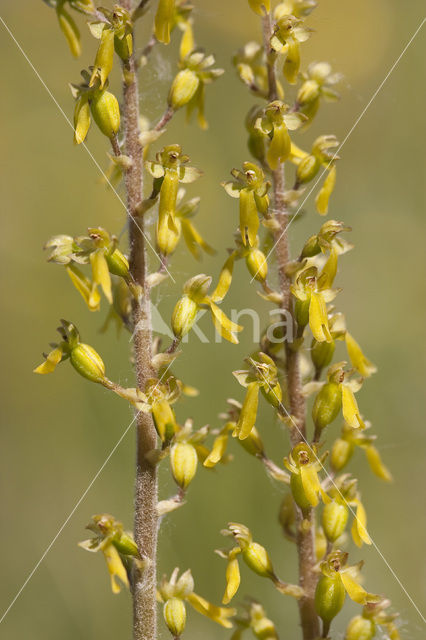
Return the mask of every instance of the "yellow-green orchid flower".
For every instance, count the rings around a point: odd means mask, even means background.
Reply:
[[[340,362],[329,368],[327,376],[327,382],[318,384],[320,389],[315,399],[312,411],[312,415],[315,426],[318,432],[320,432],[335,419],[341,410],[346,423],[353,428],[364,429],[365,425],[360,413],[354,393],[361,388],[362,382],[354,380],[345,380],[346,374],[344,370],[345,362]]]
[[[306,41],[310,36],[312,30],[304,26],[304,21],[293,15],[284,14],[277,18],[276,25],[270,43],[272,49],[277,52],[285,56],[283,71],[285,77],[290,84],[295,84],[299,73],[300,65],[300,44]]]
[[[369,593],[363,589],[354,577],[358,572],[361,565],[355,566],[346,566],[347,562],[348,554],[340,551],[333,551],[320,566],[322,574],[317,584],[315,595],[315,607],[318,614],[323,621],[323,637],[327,636],[331,622],[339,612],[343,606],[345,598],[347,593],[354,602],[364,605],[381,601],[380,597]]]
[[[344,225],[344,223],[334,220],[327,220],[321,227],[318,233],[307,240],[301,252],[299,259],[300,261],[305,258],[309,258],[317,256],[321,253],[325,254],[330,253],[334,249],[339,256],[347,252],[353,248],[352,244],[338,235],[343,232],[351,231],[350,227]]]
[[[176,224],[176,208],[178,199],[179,183],[191,183],[202,175],[201,171],[193,167],[187,166],[190,158],[183,154],[180,145],[175,144],[166,146],[156,154],[156,161],[145,161],[145,167],[154,178],[153,193],[149,200],[149,206],[153,205],[159,194],[159,208],[157,230],[158,241],[166,248],[169,242],[172,247],[175,241],[175,236],[179,234],[179,230]],[[169,231],[172,235],[171,239],[162,237]]]
[[[243,163],[243,171],[234,168],[231,173],[236,180],[222,183],[228,195],[234,198],[239,198],[240,208],[240,216],[239,225],[242,241],[245,246],[254,246],[256,242],[259,225],[259,214],[264,216],[267,215],[269,204],[268,192],[270,183],[266,181],[264,171],[254,163],[248,162]]]
[[[237,629],[231,637],[231,640],[241,640],[243,632],[246,630],[251,629],[255,637],[259,640],[278,640],[278,634],[274,624],[269,618],[267,618],[265,610],[260,603],[254,600],[252,600],[245,606],[246,616],[237,618],[236,621]]]
[[[390,472],[383,462],[379,452],[374,444],[376,436],[367,434],[361,431],[357,428],[353,428],[344,423],[340,437],[336,439],[331,450],[331,454],[330,461],[332,469],[337,472],[342,470],[348,463],[352,457],[356,447],[358,447],[364,450],[370,467],[373,473],[378,477],[388,482],[392,481],[392,476]],[[364,423],[367,429],[371,426],[369,422]]]
[[[321,168],[327,169],[328,173],[316,198],[316,204],[317,212],[321,215],[326,215],[328,212],[328,206],[330,197],[334,189],[336,181],[336,168],[335,163],[338,158],[331,150],[338,146],[339,144],[335,136],[321,136],[314,142],[311,153],[304,152],[293,143],[291,146],[290,159],[297,167],[296,172],[296,182],[294,188],[297,190],[301,185],[306,184],[315,178]]]
[[[318,459],[315,445],[310,446],[303,442],[295,446],[291,452],[288,458],[284,458],[284,465],[291,472],[290,485],[294,500],[302,510],[306,510],[312,507],[317,507],[320,496],[325,504],[330,500],[321,485],[318,474],[322,469],[322,459]]]
[[[184,286],[184,295],[180,298],[175,306],[172,316],[172,327],[175,337],[179,340],[190,331],[195,321],[199,311],[203,308],[207,308],[210,310],[213,323],[217,332],[228,341],[237,344],[239,339],[235,336],[236,332],[242,331],[242,327],[231,321],[220,308],[216,303],[222,300],[222,290],[216,290],[212,296],[208,296],[207,292],[211,284],[212,278],[203,274],[199,274],[186,282]]]
[[[247,389],[246,394],[233,435],[241,440],[247,439],[255,425],[257,415],[259,390],[261,391],[267,401],[275,408],[279,408],[282,400],[282,390],[278,380],[278,371],[275,362],[265,353],[259,352],[255,358],[247,358],[251,370],[242,370],[234,371],[233,373],[239,383]]]
[[[333,249],[320,274],[316,266],[309,266],[301,270],[298,274],[294,283],[291,287],[291,291],[296,299],[296,304],[295,309],[297,322],[301,331],[308,323],[316,342],[332,342],[333,340],[330,331],[326,304],[334,299],[338,291],[331,288],[335,276],[337,272],[337,252]]]
[[[110,305],[113,301],[112,294],[111,275],[120,276],[134,293],[135,289],[129,270],[129,264],[126,257],[117,246],[118,242],[116,237],[111,235],[105,230],[101,228],[88,228],[88,236],[81,236],[74,238],[64,235],[54,236],[46,243],[45,248],[50,250],[48,261],[64,265],[73,284],[82,297],[91,311],[97,311],[100,307],[100,296],[98,290],[99,285],[102,289]],[[91,264],[92,279],[87,278],[83,272],[75,265],[82,265]]]
[[[69,359],[71,364],[79,374],[89,380],[110,388],[111,383],[105,375],[105,366],[103,361],[99,354],[90,346],[81,342],[79,333],[75,325],[65,320],[61,320],[61,326],[57,329],[63,341],[58,344],[52,343],[53,350],[46,354],[44,362],[34,369],[34,373],[42,375],[52,373],[60,362]]]
[[[390,640],[400,640],[400,635],[394,620],[398,617],[398,613],[389,614],[384,611],[391,605],[389,600],[384,599],[377,603],[367,603],[362,610],[362,614],[356,616],[351,619],[346,630],[345,640],[358,640],[362,637],[365,640],[372,640],[376,636],[377,626],[382,627]]]
[[[240,571],[238,561],[239,554],[246,564],[253,572],[262,577],[270,579],[281,593],[292,596],[298,599],[303,596],[303,589],[296,585],[287,584],[279,579],[275,573],[267,550],[261,545],[253,540],[250,530],[244,525],[237,523],[228,523],[228,528],[220,532],[224,535],[233,537],[238,544],[230,550],[216,550],[216,553],[227,560],[226,579],[226,587],[222,602],[225,604],[229,603],[236,593],[240,585]]]
[[[267,68],[265,64],[265,51],[262,45],[254,41],[250,41],[236,52],[233,58],[233,63],[240,79],[254,94],[267,98],[268,92],[268,83]],[[279,83],[277,89],[280,98],[283,98],[283,90]]]
[[[338,73],[333,73],[330,64],[326,62],[314,62],[309,65],[306,73],[302,73],[303,82],[297,93],[296,106],[300,110],[311,120],[316,114],[320,105],[321,99],[331,102],[339,99],[339,95],[333,87],[341,80],[342,75]]]
[[[175,77],[171,86],[168,98],[169,108],[175,111],[186,106],[187,118],[189,121],[194,110],[198,111],[197,117],[199,126],[203,129],[209,127],[204,114],[205,90],[205,86],[211,83],[224,73],[224,69],[214,69],[208,68],[215,64],[215,59],[213,55],[206,55],[202,49],[195,49],[187,54],[179,63],[180,70]]]
[[[362,547],[362,543],[371,545],[371,540],[366,528],[367,524],[367,518],[365,509],[361,501],[360,495],[357,486],[357,480],[345,475],[335,481],[329,491],[332,501],[324,507],[322,518],[322,526],[328,540],[333,543],[343,534],[348,520],[350,507],[354,507],[356,510],[351,530],[353,540],[358,547]]]
[[[106,562],[111,581],[111,587],[114,594],[119,593],[121,589],[120,582],[129,589],[128,569],[129,571],[132,562],[142,563],[138,550],[131,533],[124,531],[121,523],[116,521],[114,517],[108,514],[101,514],[99,515],[94,515],[91,522],[86,528],[94,532],[96,536],[79,543],[79,546],[88,551],[93,552],[101,551]]]
[[[169,376],[166,380],[160,380],[156,378],[149,379],[146,384],[145,393],[138,392],[138,399],[135,404],[138,409],[145,412],[151,412],[158,435],[163,442],[169,441],[178,430],[175,414],[171,405],[178,401],[182,391],[182,383],[173,376]]]
[[[183,201],[185,191],[183,188],[178,190],[176,201],[176,207],[174,213],[174,224],[170,224],[171,220],[169,215],[159,217],[157,225],[157,247],[160,253],[164,256],[170,255],[174,252],[182,235],[188,249],[196,260],[201,260],[201,249],[210,255],[214,255],[216,252],[202,237],[195,227],[190,218],[194,216],[200,202],[200,198],[194,198],[188,201]]]
[[[160,602],[164,603],[163,612],[166,623],[172,633],[175,633],[178,629],[182,633],[186,621],[185,602],[189,603],[197,612],[201,614],[227,629],[232,628],[232,623],[230,619],[236,614],[236,610],[231,608],[215,606],[194,592],[194,580],[189,569],[179,576],[179,569],[175,568],[169,580],[164,576],[158,588],[158,598]],[[175,602],[170,606],[170,601],[178,599],[183,604],[179,604]]]
[[[292,144],[288,131],[297,130],[303,124],[304,116],[295,112],[290,112],[289,106],[279,100],[275,100],[266,106],[262,115],[256,121],[255,126],[261,133],[269,139],[268,149],[266,155],[266,159],[269,166],[272,170],[276,170],[280,164],[286,161],[290,156]]]

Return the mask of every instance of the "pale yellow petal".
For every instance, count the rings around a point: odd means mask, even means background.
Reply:
[[[34,369],[34,373],[45,375],[54,371],[58,363],[61,361],[63,353],[61,348],[59,347],[52,350],[47,356],[44,362]]]
[[[205,467],[210,468],[214,467],[218,463],[219,463],[225,453],[229,437],[227,433],[222,433],[214,439],[213,447],[211,451],[203,463]]]
[[[259,382],[252,382],[247,385],[247,390],[238,422],[235,429],[235,435],[237,435],[240,440],[247,438],[255,424],[257,415],[258,404],[259,386]]]
[[[350,388],[347,384],[341,384],[342,400],[342,410],[343,416],[346,422],[350,427],[355,428],[359,428],[364,429],[365,425],[360,415],[359,409],[354,394]]]
[[[315,339],[319,342],[331,342],[332,338],[329,329],[326,304],[322,295],[320,292],[312,292],[309,307],[309,325]]]
[[[195,610],[226,628],[232,628],[232,622],[228,619],[236,614],[236,610],[231,608],[218,607],[212,604],[200,596],[194,593],[192,593],[187,596],[187,600]]]
[[[320,485],[316,469],[312,464],[308,464],[300,466],[300,474],[302,482],[303,488],[306,498],[313,507],[317,506],[319,502],[318,493],[319,493]]]
[[[232,556],[229,560],[226,571],[226,586],[225,593],[222,600],[223,604],[228,604],[232,599],[236,593],[239,587],[240,583],[240,573],[238,559]]]
[[[377,371],[376,366],[370,361],[366,358],[362,351],[360,346],[349,332],[346,332],[345,336],[345,340],[348,353],[352,365],[364,378],[370,376]]]
[[[221,301],[226,295],[230,287],[232,281],[233,271],[236,254],[234,250],[227,259],[222,268],[217,286],[211,297],[211,299],[215,302]]]
[[[380,454],[376,447],[373,445],[369,445],[365,447],[366,456],[370,467],[374,474],[380,478],[388,482],[392,482],[392,476],[390,472],[387,468],[382,461]]]

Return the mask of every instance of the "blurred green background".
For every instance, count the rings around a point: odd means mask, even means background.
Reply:
[[[0,609],[5,610],[132,418],[126,403],[75,375],[68,365],[46,379],[30,373],[53,338],[60,316],[76,322],[84,338],[102,353],[111,377],[131,386],[128,335],[99,334],[107,309],[90,316],[62,269],[47,264],[41,248],[46,239],[57,233],[81,234],[87,226],[101,225],[118,235],[126,220],[119,200],[99,182],[99,173],[85,150],[73,147],[71,129],[4,28],[0,24],[1,94],[0,104],[2,224],[0,257],[1,261],[2,416],[0,478],[2,525],[0,531],[1,558]],[[386,485],[373,477],[359,451],[350,466],[359,476],[363,499],[369,513],[369,530],[378,548],[351,549],[354,562],[365,558],[368,589],[389,596],[402,617],[402,636],[408,640],[424,639],[422,620],[383,561],[382,554],[420,609],[424,605],[426,581],[424,558],[424,311],[424,88],[425,32],[423,28],[342,150],[336,191],[331,202],[330,216],[350,224],[356,249],[341,260],[339,307],[346,314],[349,326],[379,370],[359,393],[360,406],[378,434],[380,451],[394,476],[394,484]],[[131,525],[134,466],[134,431],[130,431],[0,626],[0,637],[9,639],[131,638],[129,594],[112,596],[102,557],[90,556],[76,546],[92,513],[107,511]],[[237,207],[218,184],[248,157],[242,121],[253,101],[236,77],[229,60],[237,47],[259,35],[258,22],[243,0],[198,0],[195,8],[197,42],[216,54],[218,64],[228,72],[208,90],[207,111],[210,128],[204,134],[178,114],[163,141],[181,143],[195,165],[204,169],[205,177],[190,188],[190,194],[203,197],[197,226],[220,253],[198,265],[181,250],[172,262],[177,287],[168,282],[153,295],[166,320],[184,280],[201,271],[217,276],[236,226]],[[162,522],[160,540],[161,571],[192,567],[198,593],[219,603],[224,585],[224,562],[212,552],[224,542],[218,531],[230,520],[246,523],[270,552],[280,577],[296,580],[295,551],[282,537],[276,518],[282,490],[266,478],[259,463],[234,446],[235,462],[210,473],[200,468],[185,507]],[[423,1],[377,0],[324,0],[309,21],[316,33],[303,48],[303,66],[313,60],[328,60],[344,74],[341,103],[324,107],[301,143],[308,147],[318,133],[333,133],[342,140],[420,23]],[[40,1],[2,2],[0,13],[67,115],[72,118],[73,103],[67,84],[78,79],[80,69],[93,61],[94,46],[84,31],[83,60],[72,61],[52,11]],[[249,327],[238,345],[201,343],[194,337],[186,346],[174,371],[201,392],[198,398],[184,400],[177,408],[179,418],[193,417],[196,426],[221,424],[217,417],[228,397],[243,398],[243,391],[231,375],[253,346]],[[275,592],[272,586],[244,569],[239,601],[248,593],[262,601],[284,640],[297,637],[296,605]],[[166,92],[175,69],[176,47],[156,49],[142,82],[145,114],[154,121],[162,114]],[[266,308],[250,284],[244,265],[240,264],[224,309],[257,308],[266,319]],[[258,425],[277,463],[288,450],[286,437],[263,402]],[[322,224],[309,199],[306,216],[291,228],[294,251]],[[190,617],[188,637],[216,638],[230,636],[194,612]],[[106,166],[106,142],[93,127],[87,144],[100,164]],[[334,638],[342,637],[347,619],[358,608],[349,603],[334,624]],[[173,492],[166,466],[162,473],[162,497]],[[149,13],[139,41],[146,39],[153,15]],[[200,324],[211,338],[211,325],[204,318]],[[329,430],[337,435],[337,422]]]

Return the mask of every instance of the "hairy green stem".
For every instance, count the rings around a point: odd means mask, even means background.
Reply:
[[[143,150],[139,141],[139,100],[137,72],[134,56],[124,66],[123,101],[125,144],[125,154],[130,157],[132,164],[125,174],[125,183],[127,199],[130,251],[130,271],[135,283],[140,286],[140,297],[132,300],[132,311],[134,330],[134,340],[133,344],[135,368],[138,387],[144,391],[148,379],[153,376],[152,365],[152,338],[149,288],[147,282],[147,260],[144,233],[144,219],[138,216],[138,206],[143,198]],[[133,609],[133,640],[156,640],[156,560],[158,523],[157,510],[158,495],[157,482],[157,470],[147,459],[146,454],[157,446],[157,435],[151,414],[141,412],[137,413],[137,449],[134,517],[134,536],[145,567],[135,569],[132,581]],[[121,6],[130,11],[132,7],[132,0],[121,0]]]
[[[318,617],[315,610],[314,595],[318,576],[313,569],[316,563],[315,550],[315,509],[310,509],[304,516],[299,508],[294,505],[296,511],[297,543],[299,566],[299,583],[306,595],[298,601],[303,640],[316,640],[320,633]],[[289,242],[287,230],[288,224],[288,214],[285,199],[285,172],[283,162],[272,174],[274,217],[278,224],[274,235],[280,290],[282,297],[281,307],[286,319],[290,317],[294,318],[292,297],[290,289],[291,281],[286,271],[290,258]],[[306,403],[303,395],[298,352],[290,342],[285,341],[286,361],[286,377],[289,406],[292,418],[296,424],[291,428],[290,437],[292,447],[305,440],[306,436],[305,422],[306,412]],[[267,57],[269,89],[269,101],[278,100],[276,69],[275,71],[276,56],[271,50],[269,42],[272,32],[271,18],[269,14],[263,18],[263,28],[265,52]]]

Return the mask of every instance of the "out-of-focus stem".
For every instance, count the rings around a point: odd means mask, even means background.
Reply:
[[[303,515],[300,509],[296,506],[297,545],[299,562],[299,583],[306,595],[299,600],[300,619],[304,640],[316,640],[320,633],[318,617],[315,610],[314,599],[317,577],[314,568],[316,562],[315,553],[315,514],[313,508]],[[290,288],[291,282],[286,270],[290,257],[287,229],[288,225],[288,213],[285,200],[285,179],[284,164],[280,164],[272,175],[274,217],[278,224],[274,235],[280,290],[282,297],[281,307],[286,319],[293,316],[293,304]],[[289,341],[285,341],[287,388],[290,412],[296,426],[291,427],[290,437],[292,447],[306,439],[305,423],[306,404],[302,391],[298,352]],[[263,30],[265,51],[267,59],[269,88],[269,101],[278,99],[276,68],[275,70],[276,56],[270,49],[270,40],[272,33],[271,15],[267,14],[263,19]]]

